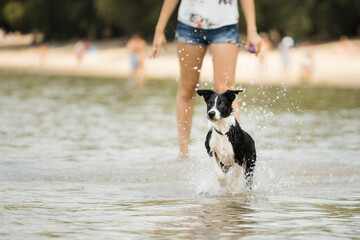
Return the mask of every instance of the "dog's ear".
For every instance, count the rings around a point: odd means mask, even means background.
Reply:
[[[199,90],[195,91],[197,92],[199,96],[203,96],[206,102],[210,97],[211,95],[215,93],[213,90],[209,90],[203,89],[205,90]]]
[[[234,102],[235,97],[236,99],[236,94],[240,93],[238,92],[242,92],[245,90],[240,89],[242,90],[226,90],[228,91],[224,92],[224,95],[230,99],[232,103],[233,100]]]

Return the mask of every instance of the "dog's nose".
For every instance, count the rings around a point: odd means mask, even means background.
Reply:
[[[216,113],[214,112],[216,111],[211,111],[207,113],[209,114],[208,115],[209,119],[213,119],[214,118]]]

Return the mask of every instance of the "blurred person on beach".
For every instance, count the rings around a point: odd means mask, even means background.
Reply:
[[[75,44],[74,49],[77,61],[77,66],[79,67],[81,63],[89,48],[89,42],[84,40],[78,40]]]
[[[229,89],[235,89],[235,72],[237,57],[239,50],[238,25],[239,14],[237,0],[203,1],[205,0],[181,0],[178,13],[178,23],[175,36],[175,40],[177,43],[177,52],[180,65],[180,77],[176,101],[176,105],[178,132],[178,137],[180,148],[180,157],[187,157],[189,153],[189,141],[195,102],[195,89],[198,83],[203,59],[208,48],[213,59],[215,91],[219,92],[223,92]],[[167,50],[167,41],[164,32],[168,21],[180,1],[178,0],[164,0],[155,31],[153,43],[154,48],[150,57],[155,58],[159,56],[162,46]],[[246,21],[247,29],[247,37],[246,48],[249,49],[250,43],[254,47],[256,56],[260,51],[261,37],[258,35],[256,25],[254,0],[240,0]],[[240,121],[239,103],[235,101],[233,107],[236,118]]]
[[[290,55],[290,48],[294,46],[294,42],[293,38],[287,36],[283,38],[282,39],[278,47],[281,54],[281,56],[284,72],[285,77],[288,77],[288,70],[290,63],[291,60]]]
[[[6,31],[2,28],[0,28],[0,43],[4,40],[6,35]]]
[[[269,34],[261,31],[260,36],[262,38],[261,43],[261,51],[258,56],[259,58],[259,73],[261,73],[265,70],[264,68],[264,64],[266,60],[266,57],[268,53],[272,48],[272,44],[270,40]]]
[[[313,66],[314,61],[313,60],[312,47],[311,49],[312,43],[309,41],[307,41],[302,44],[301,49],[303,49],[302,56],[302,57],[300,61],[301,74],[300,79],[300,83],[305,84],[310,83],[312,79],[313,71],[314,67]]]
[[[39,55],[39,65],[41,68],[44,64],[47,54],[49,50],[49,45],[45,43],[44,43],[40,45],[38,49]]]
[[[39,35],[40,35],[38,30],[36,29],[35,28],[32,32],[32,39],[33,37],[31,44],[31,45],[36,46],[40,43],[40,39]]]
[[[313,69],[313,57],[311,51],[308,50],[304,52],[301,61],[301,75],[300,82],[304,84],[307,83],[311,82],[312,75]]]
[[[339,42],[336,47],[335,52],[336,54],[343,55],[351,55],[355,54],[359,52],[359,48],[353,44],[347,36],[341,36]]]
[[[145,40],[138,34],[134,34],[129,40],[127,43],[126,47],[129,52],[131,67],[130,79],[134,80],[138,86],[140,86],[144,85],[146,81],[145,74],[145,57],[147,46],[147,44]]]

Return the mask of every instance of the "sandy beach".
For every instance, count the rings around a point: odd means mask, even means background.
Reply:
[[[344,52],[339,52],[337,42],[293,48],[290,51],[290,60],[287,72],[284,71],[280,52],[276,49],[268,52],[264,57],[264,62],[262,68],[259,63],[259,59],[242,48],[238,57],[236,79],[237,83],[246,84],[280,85],[329,86],[347,88],[360,88],[360,53],[359,49],[360,40],[354,40],[350,42],[356,51]],[[113,77],[125,78],[129,75],[130,65],[128,54],[123,41],[119,40],[91,42],[91,48],[79,66],[74,51],[74,41],[62,44],[50,44],[47,51],[42,51],[40,47],[33,47],[26,45],[10,46],[0,45],[0,69],[11,69],[15,71],[24,71],[34,73],[44,73],[60,75]],[[163,51],[159,58],[146,60],[146,70],[147,78],[154,79],[174,80],[179,78],[179,69],[175,44],[170,42],[168,51]],[[307,53],[311,53],[313,70],[311,79],[305,81],[301,79],[304,58]],[[201,71],[201,81],[212,81],[212,63],[211,56],[207,53]],[[151,46],[149,44],[146,56],[150,56]]]

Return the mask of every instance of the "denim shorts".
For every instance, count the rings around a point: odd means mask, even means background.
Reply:
[[[185,24],[178,22],[176,30],[175,38],[175,42],[187,44],[204,45],[206,46],[212,43],[231,43],[235,44],[239,46],[238,26],[237,24],[229,25],[214,29],[205,29],[195,28]]]

